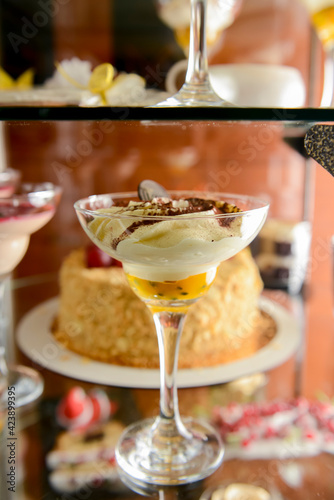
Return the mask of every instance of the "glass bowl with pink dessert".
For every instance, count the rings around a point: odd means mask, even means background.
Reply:
[[[54,215],[61,197],[62,189],[49,182],[43,183],[23,183],[12,193],[7,193],[7,197],[0,197],[0,385],[8,387],[15,386],[16,407],[22,406],[36,399],[41,393],[43,389],[43,381],[41,377],[35,370],[22,366],[8,366],[6,360],[6,348],[9,320],[5,297],[6,284],[12,272],[26,254],[29,244],[31,234],[37,231],[47,224]],[[1,399],[0,404],[6,404],[6,391],[1,391]]]
[[[31,234],[37,231],[41,228],[53,217],[61,195],[61,188],[50,183],[42,183],[38,184],[30,183],[23,183],[15,193],[8,197],[4,198],[0,198],[0,276],[11,272],[21,260],[27,251]]]
[[[139,484],[172,485],[196,481],[210,475],[220,464],[223,457],[223,448],[219,435],[207,422],[194,419],[181,419],[178,408],[178,400],[176,383],[178,346],[185,316],[190,306],[204,295],[214,281],[219,264],[234,255],[248,245],[261,229],[268,212],[268,203],[252,197],[239,195],[185,191],[174,191],[155,197],[140,199],[136,193],[124,193],[96,195],[77,201],[74,206],[82,227],[93,242],[112,257],[122,262],[125,273],[132,289],[146,304],[153,315],[158,337],[161,379],[159,417],[134,423],[123,433],[116,450],[116,457],[123,476],[129,476]]]

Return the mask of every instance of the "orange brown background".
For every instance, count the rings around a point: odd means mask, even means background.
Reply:
[[[282,124],[220,123],[145,124],[121,122],[19,122],[6,124],[8,164],[22,171],[23,180],[41,181],[48,180],[61,184],[64,190],[61,204],[54,219],[33,237],[27,254],[15,272],[16,279],[47,273],[57,273],[63,257],[73,248],[87,241],[77,221],[72,207],[75,200],[83,196],[110,191],[135,190],[140,179],[151,178],[164,184],[166,188],[199,189],[234,191],[268,197],[272,203],[271,215],[294,220],[302,218],[305,211],[304,181],[307,170],[312,188],[307,198],[313,225],[313,239],[309,278],[305,293],[305,328],[306,350],[302,368],[300,390],[305,396],[314,397],[320,390],[334,396],[334,350],[332,304],[332,276],[330,238],[334,228],[333,180],[328,173],[311,161],[307,167],[304,159],[283,141],[285,130]],[[320,46],[312,35],[307,14],[297,1],[245,0],[236,22],[226,31],[210,56],[210,63],[252,62],[283,64],[297,67],[303,75],[307,89],[307,104],[318,105],[321,91],[323,58]],[[142,54],[141,66],[134,63],[136,53],[131,44],[132,37],[142,35],[143,28],[138,27],[138,33],[129,32],[127,51],[121,50],[115,37],[114,3],[106,0],[95,2],[73,0],[62,5],[53,21],[54,59],[59,60],[75,56],[89,60],[95,65],[106,61],[117,62],[128,55],[128,70],[142,68],[144,74],[156,72],[159,64],[165,68],[181,55],[174,46],[154,51],[154,40],[150,40],[147,58]],[[279,390],[282,395],[291,394],[291,383],[296,377],[296,358],[272,371],[268,389],[269,397]],[[18,318],[31,307],[47,297],[33,297],[22,305],[19,288],[16,292]],[[57,294],[57,285],[53,284],[48,291],[49,296]]]

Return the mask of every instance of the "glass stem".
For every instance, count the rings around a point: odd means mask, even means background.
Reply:
[[[321,104],[321,107],[334,107],[334,44],[330,46],[325,50],[324,82],[323,89]]]
[[[192,85],[199,85],[197,84],[209,85],[206,37],[206,16],[207,0],[191,0],[191,12],[190,35],[189,55],[188,62],[188,67],[185,80],[187,84]]]
[[[6,285],[6,276],[0,278],[0,380],[5,377],[6,378],[8,374],[8,370],[6,361],[5,357],[6,347],[6,339],[7,335],[6,335],[8,327],[8,323],[6,311],[5,297]]]
[[[157,107],[180,106],[196,106],[200,107],[213,106],[231,106],[231,104],[218,96],[211,85],[210,81],[207,54],[206,27],[207,0],[191,0],[190,36],[188,62],[185,81],[180,90],[173,96],[162,102],[157,104]]]
[[[158,337],[160,364],[160,416],[156,424],[157,433],[161,439],[171,439],[182,436],[190,439],[191,435],[186,429],[181,420],[179,412],[176,379],[179,346],[182,329],[185,317],[185,313],[179,313],[163,311],[154,313],[153,315]]]
[[[211,85],[209,76],[207,55],[206,32],[206,22],[207,0],[191,0],[191,11],[190,34],[189,53],[187,70],[185,82],[177,94],[177,101],[187,105],[196,106],[224,106],[228,104],[215,93]]]

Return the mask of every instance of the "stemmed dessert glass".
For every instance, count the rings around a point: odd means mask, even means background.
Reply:
[[[231,106],[231,104],[218,96],[214,91],[210,82],[208,67],[206,31],[207,5],[207,0],[191,0],[190,33],[188,63],[185,82],[179,91],[173,96],[155,105],[154,107],[161,107],[196,106],[200,107],[215,106]],[[219,0],[219,3],[227,9],[233,10],[239,0]]]
[[[223,457],[223,448],[219,435],[208,423],[190,418],[180,419],[176,382],[178,350],[183,323],[189,307],[205,294],[213,282],[220,262],[233,256],[251,242],[263,225],[268,211],[268,204],[251,197],[226,194],[182,191],[169,192],[171,200],[168,209],[160,208],[148,201],[137,205],[138,198],[136,193],[125,193],[97,195],[77,201],[74,206],[81,225],[93,242],[111,256],[121,261],[129,283],[134,291],[146,304],[152,313],[158,336],[160,363],[160,417],[137,422],[128,428],[121,437],[116,450],[117,462],[122,471],[142,484],[171,485],[193,482],[206,477],[220,465]],[[190,202],[194,207],[194,213],[187,213],[183,208]],[[212,208],[212,199],[223,209]]]
[[[31,234],[43,227],[53,216],[61,196],[61,188],[50,183],[23,183],[20,187],[20,191],[5,198],[0,198],[0,378],[1,386],[15,386],[16,407],[22,406],[35,400],[41,393],[43,389],[43,381],[40,375],[33,369],[18,365],[7,365],[6,358],[6,334],[9,321],[9,316],[5,301],[5,285],[12,272],[22,259],[27,250]],[[1,403],[4,404],[5,393],[1,394]]]

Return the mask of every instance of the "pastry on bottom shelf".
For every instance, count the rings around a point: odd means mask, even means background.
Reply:
[[[296,222],[277,219],[268,219],[259,234],[253,245],[254,246],[256,255],[255,259],[266,287],[287,289],[290,293],[298,293],[302,288],[306,275],[310,249],[311,237],[311,226],[308,221]]]
[[[86,485],[93,487],[97,487],[109,483],[118,483],[119,481],[116,467],[115,456],[115,446],[124,428],[122,424],[116,421],[111,421],[101,425],[95,426],[84,431],[65,431],[60,434],[57,439],[54,448],[48,453],[46,461],[48,467],[51,471],[49,477],[50,483],[55,490],[65,492],[75,491]]]
[[[262,459],[269,460],[277,458],[281,460],[300,457],[316,456],[323,452],[334,454],[334,405],[329,401],[324,402],[307,400],[302,397],[290,400],[267,401],[240,405],[233,403],[226,406],[217,406],[213,409],[212,418],[214,424],[219,430],[226,447],[225,460],[236,458],[247,459]]]
[[[325,499],[333,498],[333,482],[331,472],[333,464],[334,444],[334,404],[329,398],[323,401],[311,400],[301,397],[290,400],[283,399],[238,405],[233,403],[226,406],[218,406],[213,410],[212,421],[217,427],[225,444],[224,466],[213,475],[205,480],[207,489],[200,500],[225,500],[224,494],[226,486],[244,483],[251,484],[265,489],[270,495],[270,500],[312,500],[320,496]],[[217,498],[211,494],[217,492]]]
[[[117,409],[117,404],[109,399],[106,393],[100,389],[92,389],[87,393],[78,385],[69,390],[57,406],[55,417],[58,424],[66,429],[57,436],[53,449],[46,455],[46,465],[50,469],[49,482],[56,491],[67,492],[77,491],[84,487],[96,487],[110,485],[114,488],[120,486],[115,459],[115,446],[124,428],[123,424],[115,420],[111,420],[112,416]]]

